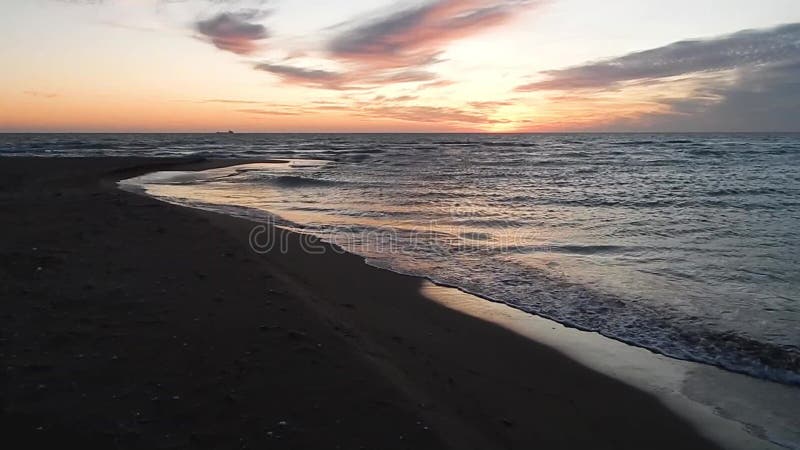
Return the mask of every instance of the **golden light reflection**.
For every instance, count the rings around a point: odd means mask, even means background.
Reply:
[[[371,199],[368,192],[358,192],[347,194],[348,190],[290,186],[280,187],[281,182],[296,183],[304,180],[285,176],[301,176],[309,165],[325,164],[325,161],[287,160],[283,162],[245,165],[199,172],[159,172],[128,181],[127,185],[142,185],[149,194],[169,201],[200,206],[204,205],[241,206],[244,211],[261,210],[265,216],[252,218],[268,221],[271,214],[281,219],[278,223],[295,231],[311,233],[363,255],[387,253],[417,246],[446,248],[455,251],[480,252],[485,251],[498,252],[522,247],[547,249],[548,242],[561,238],[551,230],[519,226],[510,221],[506,227],[502,219],[492,221],[492,225],[481,226],[482,218],[496,217],[501,212],[491,204],[465,203],[417,202],[407,205],[386,202],[379,198]],[[249,183],[245,182],[231,183],[223,182],[229,177],[253,171],[273,174],[275,184],[268,182]]]

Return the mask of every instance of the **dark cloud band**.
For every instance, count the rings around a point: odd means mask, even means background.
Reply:
[[[625,82],[666,78],[703,72],[716,72],[800,60],[800,24],[791,24],[765,30],[748,30],[711,39],[681,41],[662,47],[635,53],[603,61],[590,63],[565,69],[542,72],[548,79],[519,86],[516,91],[592,89],[606,89]]]

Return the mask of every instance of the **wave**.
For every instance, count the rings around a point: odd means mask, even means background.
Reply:
[[[475,241],[487,241],[492,239],[492,235],[488,233],[476,232],[463,232],[459,234],[459,238]]]
[[[502,303],[517,309],[544,317],[574,328],[599,333],[607,337],[674,358],[713,365],[727,370],[781,383],[800,386],[800,347],[763,342],[732,331],[718,331],[705,329],[696,324],[703,321],[687,316],[680,320],[670,311],[642,306],[636,299],[625,299],[552,277],[542,272],[533,272],[528,268],[522,273],[504,272],[498,282],[490,283],[477,277],[460,279],[444,273],[431,274],[395,265],[384,260],[380,267],[406,274],[421,276],[441,285],[455,288],[491,301]]]
[[[612,145],[650,145],[658,143],[656,142],[658,141],[650,140],[633,140],[631,141],[626,141],[612,142]]]
[[[466,270],[463,277],[457,260],[447,264],[431,253],[436,263],[427,262],[423,267],[433,267],[432,271],[418,269],[417,264],[385,257],[365,256],[366,262],[377,267],[403,274],[422,277],[440,285],[457,289],[493,302],[501,303],[522,311],[544,317],[574,328],[601,334],[607,337],[674,358],[717,366],[730,371],[785,384],[800,386],[800,348],[793,345],[782,345],[760,341],[729,330],[716,331],[703,328],[701,319],[688,316],[680,318],[667,308],[645,306],[635,298],[626,299],[558,278],[544,272],[526,268],[522,270],[507,262],[501,267],[483,267],[484,271]],[[612,248],[572,247],[564,245],[564,249],[583,251],[617,251]],[[485,279],[486,269],[493,269],[494,279]]]
[[[382,149],[378,148],[367,148],[361,149],[343,148],[341,152],[348,154],[376,154],[385,153],[386,151]]]
[[[736,189],[732,188],[726,189],[720,189],[707,192],[706,195],[713,197],[730,196],[739,196],[762,195],[787,195],[785,191],[779,189],[764,187],[765,188],[751,189]]]
[[[643,248],[629,245],[584,244],[572,242],[514,248],[500,254],[492,245],[494,230],[504,227],[524,227],[530,223],[512,214],[510,221],[496,216],[477,217],[470,209],[471,216],[455,219],[456,225],[465,225],[467,230],[454,235],[435,231],[426,234],[394,227],[389,235],[403,245],[417,245],[404,252],[385,254],[371,254],[358,248],[345,249],[361,255],[371,264],[398,272],[424,277],[440,284],[452,287],[581,329],[591,331],[672,357],[715,365],[729,370],[784,383],[800,385],[800,350],[795,346],[762,341],[742,331],[715,329],[705,319],[671,307],[671,302],[653,303],[635,297],[612,294],[569,280],[555,273],[524,266],[513,260],[535,252],[549,252],[571,255],[609,257],[642,253]],[[300,175],[280,175],[250,172],[244,178],[244,182],[265,183],[289,190],[308,187],[328,187],[351,183]],[[294,224],[285,220],[277,222],[335,243],[337,236],[345,235],[341,242],[347,242],[346,233],[364,233],[368,236],[386,236],[386,233],[370,233],[377,229],[361,223],[346,227],[335,227],[317,223],[308,225]],[[461,200],[463,192],[452,193],[427,187],[412,199],[418,201],[426,194],[437,200],[452,198]],[[572,199],[562,198],[561,202],[605,206],[628,205],[632,202],[604,199]],[[332,207],[325,210],[341,216],[358,217],[363,213]],[[508,196],[515,201],[541,202],[543,196]],[[655,199],[633,203],[638,207],[663,201]],[[449,244],[460,239],[470,241],[464,248]],[[232,206],[209,206],[231,214]],[[395,188],[402,183],[394,180]]]
[[[523,148],[527,148],[538,147],[539,144],[531,142],[485,142],[481,144],[486,147],[502,147]]]
[[[331,180],[327,180],[293,175],[280,175],[276,176],[272,175],[263,175],[263,173],[252,175],[248,181],[253,182],[251,181],[265,182],[272,185],[285,188],[321,187],[329,187],[344,184],[344,182],[339,182]]]
[[[543,248],[551,252],[572,254],[579,255],[593,255],[616,254],[627,253],[635,249],[631,247],[612,245],[586,245],[568,244],[566,245],[549,245]]]
[[[690,149],[685,152],[690,155],[696,157],[702,157],[706,156],[719,157],[725,156],[729,154],[727,151],[720,150],[716,150],[709,148],[700,148],[696,149]]]

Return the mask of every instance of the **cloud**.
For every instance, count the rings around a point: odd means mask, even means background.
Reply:
[[[300,115],[304,113],[303,111],[297,111],[275,110],[248,109],[239,109],[238,112],[250,114],[263,115],[268,115],[291,116],[295,116]]]
[[[267,72],[277,76],[287,83],[303,85],[314,87],[322,87],[330,89],[345,89],[346,75],[338,72],[320,69],[314,69],[282,64],[277,64],[264,62],[253,65],[256,70]]]
[[[328,45],[328,49],[334,57],[380,67],[401,67],[427,65],[436,61],[439,54],[447,43],[504,23],[523,8],[534,4],[529,0],[434,0],[411,8],[394,11],[363,23],[353,25],[335,37]]]
[[[509,100],[504,100],[502,101],[477,101],[469,102],[469,105],[477,109],[496,109],[505,106],[511,106],[515,104],[515,103]]]
[[[739,70],[736,80],[728,85],[718,86],[709,86],[698,91],[694,96],[665,101],[669,109],[668,113],[651,115],[635,120],[617,122],[613,127],[623,130],[635,127],[663,131],[800,131],[800,60],[793,62],[774,64]]]
[[[458,127],[462,129],[482,129],[491,125],[512,123],[506,118],[498,118],[495,114],[499,108],[508,103],[502,101],[494,102],[472,102],[460,105],[444,106],[424,104],[413,104],[420,98],[412,95],[405,95],[393,97],[379,95],[368,99],[352,102],[351,109],[355,115],[372,118],[400,120],[408,122],[431,123],[440,123]]]
[[[473,129],[487,125],[508,122],[501,119],[493,119],[487,116],[484,112],[467,108],[418,105],[411,105],[406,103],[412,101],[417,97],[409,96],[392,97],[388,98],[379,96],[366,101],[360,101],[344,103],[315,102],[311,105],[265,105],[265,108],[247,108],[235,109],[240,113],[263,116],[296,116],[331,112],[378,120],[397,120],[406,122],[429,123],[440,123],[448,126],[467,127]]]
[[[434,73],[421,70],[385,70],[377,71],[358,69],[347,72],[341,72],[329,70],[307,68],[284,64],[264,63],[255,64],[254,69],[271,73],[279,77],[285,82],[313,87],[337,90],[368,89],[394,84],[431,81],[437,78]]]
[[[687,75],[700,72],[716,72],[741,68],[760,66],[800,59],[800,24],[790,24],[766,30],[746,30],[733,34],[710,39],[681,41],[665,46],[598,62],[594,62],[569,68],[542,72],[548,79],[519,86],[516,90],[521,92],[547,90],[606,89],[614,87],[622,83],[640,80],[650,80]]]
[[[539,92],[549,103],[542,109],[559,112],[582,129],[624,131],[636,130],[671,131],[800,131],[800,24],[794,23],[767,29],[741,31],[736,33],[707,39],[681,41],[661,47],[567,68],[542,72],[545,79],[519,86],[516,90],[520,92]]]
[[[59,93],[40,91],[29,90],[22,92],[25,94],[33,97],[49,99],[59,97]]]
[[[394,105],[386,106],[381,105],[377,106],[366,106],[356,113],[361,116],[375,118],[386,118],[411,122],[432,123],[444,123],[473,126],[477,125],[482,126],[493,124],[506,123],[507,120],[493,119],[482,113],[478,112],[473,112],[458,108],[448,107],[426,106],[420,106],[412,105],[408,106]]]
[[[330,81],[339,79],[343,76],[336,72],[317,69],[309,69],[287,65],[264,63],[255,65],[255,69],[269,72],[286,77],[306,81]]]
[[[264,102],[247,100],[229,99],[208,99],[206,100],[202,100],[198,103],[210,103],[231,104],[260,104]]]
[[[371,120],[389,120],[429,124],[442,124],[449,129],[468,130],[479,130],[491,125],[512,123],[508,119],[495,117],[496,105],[503,102],[477,102],[470,104],[447,106],[425,105],[414,104],[420,98],[412,95],[388,96],[381,95],[365,97],[362,92],[352,95],[342,96],[334,100],[321,100],[295,105],[262,103],[263,107],[251,107],[243,103],[237,112],[253,115],[268,115],[293,116],[334,113]],[[237,100],[222,100],[221,103],[241,103]]]
[[[219,49],[242,55],[252,54],[257,48],[257,42],[270,36],[268,31],[263,25],[252,22],[266,16],[267,12],[253,9],[234,12],[223,12],[204,20],[200,20],[195,23],[195,30]]]
[[[388,103],[401,102],[406,102],[416,100],[419,98],[418,96],[406,95],[391,97],[387,97],[383,95],[380,95],[373,97],[372,102]]]
[[[286,83],[331,90],[348,90],[371,89],[387,85],[406,83],[419,83],[419,89],[442,87],[453,83],[439,78],[426,67],[441,61],[438,56],[450,42],[504,23],[525,8],[541,2],[538,0],[426,0],[413,6],[385,12],[371,19],[350,21],[333,28],[340,31],[315,55],[304,54],[297,58],[288,58],[293,64],[268,62],[254,65],[254,69],[271,73]],[[307,68],[296,61],[306,56],[315,56],[314,63],[319,64],[322,59],[324,68]]]
[[[455,84],[455,82],[451,80],[441,79],[419,85],[417,89],[422,90],[438,88],[446,87]]]
[[[298,115],[304,113],[306,110],[305,106],[287,103],[277,103],[270,101],[238,99],[214,98],[210,99],[197,100],[195,103],[219,105],[230,108],[236,112],[252,114],[267,115]]]

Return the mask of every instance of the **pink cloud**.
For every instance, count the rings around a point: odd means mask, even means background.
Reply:
[[[436,0],[414,8],[396,11],[365,23],[356,25],[335,37],[329,44],[329,50],[334,57],[376,67],[403,67],[427,65],[437,61],[438,56],[446,44],[499,25],[507,21],[524,8],[529,7],[535,3],[530,0]]]
[[[334,90],[367,89],[401,83],[420,83],[419,89],[447,86],[453,82],[438,79],[435,73],[423,69],[440,61],[438,57],[448,43],[504,23],[525,8],[537,4],[537,0],[430,0],[424,4],[391,12],[369,21],[351,24],[329,42],[326,52],[331,64],[339,68],[335,70],[294,66],[285,64],[261,63],[254,66],[257,70],[269,72],[279,77],[286,83]]]

